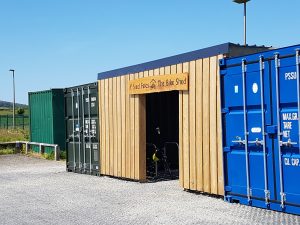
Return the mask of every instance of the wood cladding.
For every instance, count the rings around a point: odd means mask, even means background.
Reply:
[[[218,60],[224,56],[220,55],[179,64],[168,66],[133,74],[124,74],[123,76],[99,80],[99,97],[100,133],[100,150],[101,174],[106,175],[144,181],[146,178],[146,95],[130,91],[130,84],[143,80],[151,79],[157,76],[189,74],[189,82],[188,90],[179,90],[179,181],[181,186],[185,189],[200,191],[212,194],[224,195],[223,184],[222,139],[220,101],[220,92]]]

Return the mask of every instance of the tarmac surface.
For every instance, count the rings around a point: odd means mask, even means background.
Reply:
[[[104,177],[98,177],[65,172],[65,162],[58,162],[18,155],[0,156],[0,224],[6,225],[27,224],[53,224],[57,225],[64,224],[118,224],[122,225],[131,224],[153,224],[157,225],[164,224],[174,224],[228,225],[293,224],[300,224],[300,217],[293,215],[235,204],[229,204],[220,199],[200,194],[190,193],[182,190],[177,181],[166,181],[154,183],[139,183]]]

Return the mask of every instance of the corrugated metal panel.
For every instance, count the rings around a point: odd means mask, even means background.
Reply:
[[[54,143],[59,145],[62,151],[66,149],[65,144],[65,125],[64,106],[64,94],[62,90],[53,90],[53,98],[52,102],[53,114],[53,123]]]
[[[248,205],[296,214],[300,215],[300,193],[299,184],[300,162],[300,136],[299,129],[300,91],[299,78],[300,62],[299,53],[300,45],[232,59],[225,59],[220,62],[221,70],[223,125],[223,144],[225,191],[225,199],[231,202],[238,202]]]
[[[65,140],[64,131],[65,130],[64,123],[64,108],[63,89],[53,89],[45,91],[35,92],[29,93],[29,99],[30,121],[30,141],[35,142],[54,144],[58,144],[60,146],[61,150],[65,150],[64,138]],[[51,150],[51,148],[46,148],[45,152],[49,153]],[[38,148],[34,147],[33,150],[38,151]]]

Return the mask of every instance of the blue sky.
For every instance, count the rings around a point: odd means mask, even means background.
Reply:
[[[228,0],[125,0],[4,0],[0,0],[0,99],[10,101],[12,97],[12,78],[8,70],[11,68],[15,69],[16,83],[16,101],[20,103],[27,103],[27,92],[72,86],[96,81],[97,73],[199,49],[226,42],[243,43],[243,7]],[[296,0],[252,0],[248,5],[248,44],[252,44],[282,47],[300,43],[299,15],[300,1]]]

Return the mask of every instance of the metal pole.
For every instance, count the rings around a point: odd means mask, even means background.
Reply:
[[[280,95],[279,90],[280,92],[279,85],[279,75],[280,63],[279,54],[277,53],[275,53],[275,66],[276,72],[275,76],[276,80],[276,98],[277,122],[277,128],[278,154],[279,174],[280,188],[281,204],[281,208],[285,208],[285,204],[286,196],[284,192],[283,176],[282,165],[282,161],[281,142],[281,138],[282,134],[281,129],[280,110]]]
[[[72,145],[73,149],[72,147],[73,151],[73,161],[74,159],[73,165],[74,173],[76,169],[76,153],[75,138],[75,122],[74,107],[74,93],[73,89],[71,89],[72,103],[72,124],[73,130],[72,137],[73,147]]]
[[[91,101],[90,90],[90,86],[88,86],[88,115],[89,121],[88,132],[90,151],[90,166],[89,164],[90,168],[89,168],[90,170],[90,174],[92,174],[92,147],[91,132]]]
[[[13,69],[8,70],[11,72],[12,72],[13,78],[13,129],[15,129],[15,81],[14,74],[15,70]]]
[[[266,142],[265,123],[265,118],[264,99],[264,60],[263,56],[260,56],[260,82],[261,90],[260,94],[261,100],[261,111],[262,129],[263,153],[264,165],[264,179],[265,191],[264,189],[265,195],[265,203],[269,206],[270,192],[268,189],[268,182],[267,165],[267,161]]]
[[[247,192],[248,204],[252,203],[251,202],[252,191],[250,187],[250,177],[249,172],[250,174],[249,161],[249,157],[248,142],[248,138],[249,132],[248,134],[247,119],[247,112],[246,89],[246,62],[243,58],[242,63],[242,69],[243,95],[243,107],[244,123],[244,127],[245,145],[245,152],[246,170],[246,176],[247,188]]]
[[[246,38],[246,4],[247,4],[245,1],[244,6],[244,45],[246,46],[247,45]]]
[[[297,79],[297,91],[298,111],[297,109],[298,115],[298,138],[299,144],[298,149],[300,155],[300,122],[299,118],[300,110],[300,81],[299,77],[300,71],[299,65],[300,67],[300,55],[299,51],[300,51],[298,48],[296,51],[296,63]]]
[[[78,130],[79,128],[78,133],[78,153],[79,167],[79,171],[82,172],[81,170],[82,170],[81,154],[81,144],[80,129],[81,129],[80,122],[80,107],[79,92],[79,88],[77,88],[77,107],[78,105],[77,112],[78,113],[77,117],[78,125],[77,123],[78,127],[78,128],[76,127]]]
[[[81,88],[81,93],[82,99],[81,97],[82,105],[82,140],[83,156],[83,170],[85,173],[86,167],[86,157],[85,140],[85,118],[84,116],[85,112],[85,108],[83,107],[85,107],[84,103],[85,105],[84,96],[84,87]]]

